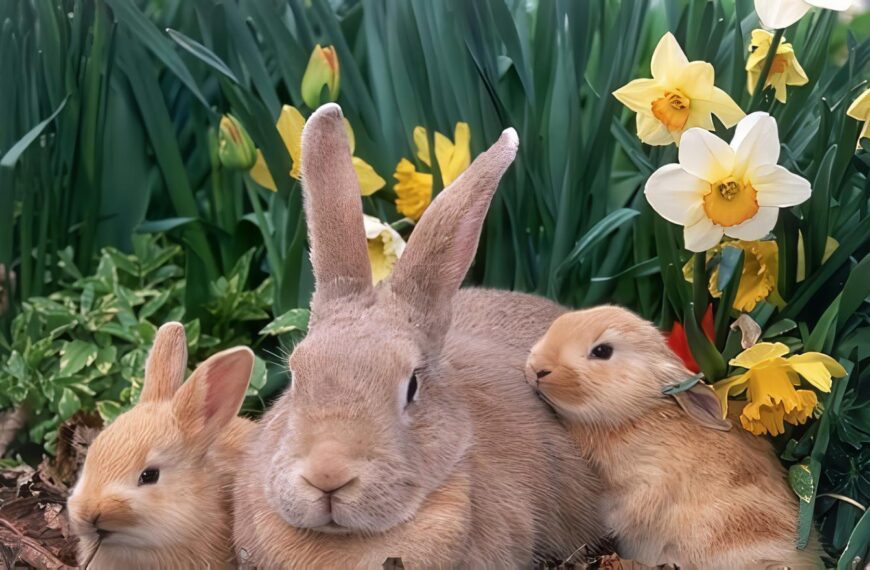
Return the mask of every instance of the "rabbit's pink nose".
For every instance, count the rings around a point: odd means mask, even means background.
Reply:
[[[300,475],[307,484],[327,494],[333,493],[349,485],[357,478],[356,473],[350,468],[350,461],[343,446],[331,442],[317,446],[310,454]]]

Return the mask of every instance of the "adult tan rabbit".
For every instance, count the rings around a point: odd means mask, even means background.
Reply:
[[[530,346],[562,309],[543,299],[515,293],[458,289],[475,253],[484,216],[500,178],[515,157],[519,141],[511,128],[458,179],[435,199],[414,231],[390,279],[373,289],[358,187],[339,106],[332,104],[317,109],[304,128],[302,167],[312,261],[316,282],[309,333],[289,359],[293,384],[262,420],[248,462],[259,467],[242,474],[237,493],[236,539],[243,559],[260,568],[379,568],[387,557],[401,557],[408,567],[516,567],[530,564],[535,557],[565,558],[583,546],[596,544],[601,534],[597,513],[598,484],[566,431],[523,380],[523,365]]]
[[[79,563],[91,569],[146,569],[235,568],[232,540],[232,481],[253,423],[236,416],[245,395],[254,360],[248,348],[233,348],[214,355],[201,364],[184,384],[187,361],[187,347],[183,325],[170,322],[159,329],[146,365],[145,380],[139,402],[102,431],[91,445],[79,479],[68,502],[72,530],[79,539]]]
[[[557,319],[533,349],[528,361],[527,379],[560,414],[597,469],[605,486],[602,514],[609,529],[614,533],[622,556],[647,565],[677,563],[681,569],[822,568],[815,537],[809,549],[796,550],[798,499],[788,486],[785,472],[768,442],[741,429],[731,429],[731,423],[721,417],[721,406],[711,388],[700,384],[674,398],[662,395],[663,388],[692,376],[668,348],[660,332],[653,325],[625,309],[607,306],[565,314]]]

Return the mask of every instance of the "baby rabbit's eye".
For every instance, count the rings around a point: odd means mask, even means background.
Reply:
[[[597,359],[607,360],[611,357],[613,353],[613,349],[612,345],[605,343],[594,346],[591,352],[591,357]]]
[[[157,482],[159,478],[159,470],[155,468],[147,468],[141,472],[138,482],[138,486],[153,484]]]
[[[414,401],[417,393],[418,385],[416,374],[415,372],[411,377],[408,383],[407,396],[406,401],[406,405],[408,405]]]

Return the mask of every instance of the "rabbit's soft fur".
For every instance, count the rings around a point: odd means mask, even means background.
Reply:
[[[617,538],[621,556],[649,565],[677,563],[680,568],[719,569],[766,568],[820,568],[819,550],[814,538],[808,550],[796,551],[798,500],[787,484],[785,472],[768,441],[725,423],[723,431],[720,405],[711,389],[702,385],[680,395],[680,402],[662,394],[662,389],[692,376],[668,348],[661,333],[650,323],[624,309],[609,306],[568,313],[558,318],[532,351],[528,361],[527,379],[565,420],[581,448],[587,452],[605,487],[602,510],[605,523]],[[610,358],[595,357],[594,347],[606,344],[613,348]],[[700,427],[696,420],[708,417],[709,428]]]
[[[362,220],[361,202],[339,107],[331,103],[315,112],[304,128],[302,168],[316,288],[309,333],[289,359],[294,382],[262,420],[247,462],[262,467],[242,473],[237,490],[235,534],[242,560],[262,568],[325,568],[380,567],[387,557],[401,557],[408,567],[515,567],[529,564],[535,556],[565,558],[584,545],[593,545],[601,534],[597,512],[598,484],[567,433],[522,379],[526,351],[563,309],[541,298],[505,292],[458,289],[474,257],[484,216],[500,178],[514,158],[518,144],[516,133],[510,129],[457,180],[434,200],[416,228],[390,279],[373,289]]]
[[[146,367],[145,381],[139,403],[108,426],[91,444],[81,474],[68,502],[72,530],[79,538],[79,562],[92,569],[199,568],[233,568],[235,564],[232,536],[232,479],[254,423],[236,416],[245,394],[253,364],[253,353],[247,348],[230,349],[214,355],[197,368],[183,385],[187,361],[187,352],[184,328],[180,323],[169,323],[159,328]],[[159,479],[153,484],[139,485],[139,478],[144,469],[159,469]]]

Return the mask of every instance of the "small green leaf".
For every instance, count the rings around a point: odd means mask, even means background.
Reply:
[[[122,406],[118,402],[107,400],[96,402],[97,410],[106,425],[113,421],[124,411]]]
[[[67,419],[81,409],[81,401],[76,393],[69,388],[63,388],[58,403],[58,409],[59,419],[62,421]]]
[[[689,390],[703,378],[703,373],[697,373],[675,385],[669,385],[662,389],[662,393],[666,395],[674,395]]]
[[[809,457],[802,462],[791,466],[788,473],[788,478],[792,489],[802,502],[809,503],[812,499],[814,486],[813,483],[813,477],[809,463]]]
[[[97,356],[98,352],[98,347],[94,344],[78,340],[65,343],[63,350],[61,351],[60,366],[58,373],[59,376],[70,376],[78,372],[93,363]]]
[[[296,330],[305,332],[307,330],[310,313],[307,309],[296,308],[289,311],[278,317],[261,330],[259,334],[270,336],[275,336]]]

